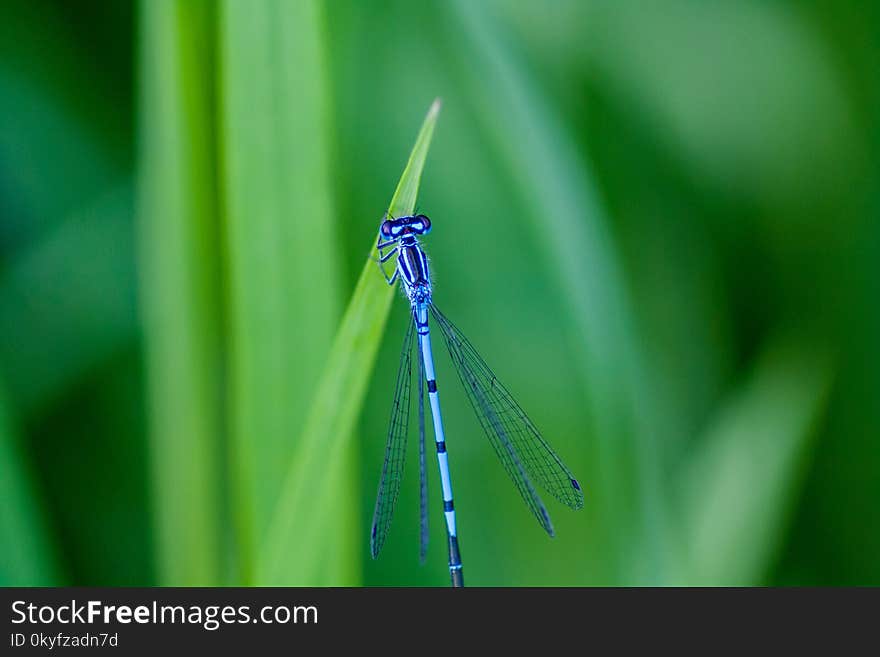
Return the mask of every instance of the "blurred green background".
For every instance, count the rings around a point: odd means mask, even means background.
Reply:
[[[294,541],[285,568],[269,572],[260,566],[285,474],[296,459],[302,430],[337,327],[425,112],[435,95],[444,101],[418,200],[436,228],[426,243],[435,276],[435,301],[473,341],[585,486],[586,508],[575,513],[549,500],[558,538],[548,540],[508,481],[442,354],[439,365],[467,581],[473,585],[705,584],[880,585],[880,12],[876,3],[727,1],[377,2],[4,0],[0,12],[0,579],[3,585],[448,584],[439,485],[432,468],[431,546],[425,567],[418,566],[418,493],[414,450],[388,542],[378,561],[370,561],[367,542],[407,304],[396,296],[368,391],[350,401],[359,412],[353,435],[340,440],[334,464],[310,463],[318,479],[333,482],[290,515],[308,517],[316,529]]]

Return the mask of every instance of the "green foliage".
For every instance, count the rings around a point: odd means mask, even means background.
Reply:
[[[233,0],[222,4],[220,26],[222,85],[222,151],[228,265],[229,379],[227,407],[231,446],[230,461],[235,480],[232,502],[238,535],[239,560],[244,581],[252,581],[257,548],[265,539],[288,466],[300,442],[309,402],[324,366],[341,311],[341,261],[333,239],[337,228],[332,199],[329,128],[332,120],[326,77],[324,38],[317,3],[310,0],[293,3],[271,0],[244,3]]]
[[[183,585],[216,585],[223,581],[224,541],[223,467],[225,446],[223,311],[221,232],[219,217],[213,69],[215,64],[215,5],[211,2],[142,2],[142,67],[140,191],[139,215],[146,356],[150,394],[148,402],[156,518],[159,582]]]
[[[684,469],[682,498],[686,504],[681,515],[685,531],[683,544],[687,569],[685,582],[690,584],[740,586],[762,582],[765,567],[778,549],[790,519],[792,501],[803,478],[805,457],[808,453],[817,420],[824,413],[831,376],[828,356],[819,345],[805,343],[802,338],[788,336],[773,342],[761,356],[748,381],[723,405],[701,445]]]
[[[0,8],[0,541],[0,582],[30,584],[447,584],[440,506],[433,503],[428,565],[417,565],[417,488],[412,466],[404,479],[394,524],[380,559],[369,561],[367,528],[375,497],[405,307],[366,256],[392,184],[400,179],[388,213],[426,212],[436,228],[427,240],[438,305],[465,331],[585,486],[585,508],[577,513],[550,505],[558,538],[548,541],[521,502],[485,441],[447,361],[437,354],[463,550],[470,584],[880,584],[879,498],[880,280],[880,161],[877,8],[847,3],[696,3],[672,0],[657,10],[635,0],[606,3],[443,2],[323,3],[313,0],[156,0],[68,3],[7,0]],[[432,145],[430,174],[420,179],[438,108],[432,108],[400,178],[415,121],[437,94],[444,98],[444,131]]]
[[[360,581],[357,565],[364,538],[363,532],[351,531],[360,524],[347,513],[357,492],[351,488],[352,469],[346,455],[352,452],[355,423],[360,412],[382,339],[394,291],[378,272],[371,242],[370,251],[344,315],[310,406],[310,411],[279,502],[273,516],[257,582],[263,585],[351,585]],[[423,169],[440,109],[440,101],[435,101],[428,112],[388,208],[388,216],[406,216],[414,211]]]
[[[49,586],[59,581],[50,535],[47,530],[44,512],[39,503],[29,473],[21,465],[22,459],[17,438],[9,417],[5,399],[0,396],[0,497],[4,501],[0,508],[0,545],[4,546],[0,554],[0,586]]]

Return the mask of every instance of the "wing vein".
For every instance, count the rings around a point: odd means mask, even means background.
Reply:
[[[392,519],[404,470],[410,410],[411,379],[414,323],[410,321],[404,340],[399,366],[389,425],[385,454],[372,524],[370,545],[372,558],[376,558],[384,544]]]
[[[433,304],[432,313],[443,335],[454,364],[471,403],[485,432],[503,465],[527,504],[546,531],[552,535],[553,531],[548,514],[532,483],[534,481],[561,502],[575,509],[583,506],[583,494],[576,479],[540,434],[536,427],[464,336]]]

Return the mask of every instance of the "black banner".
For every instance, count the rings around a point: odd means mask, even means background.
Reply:
[[[834,637],[855,645],[874,636],[879,597],[877,590],[721,589],[452,589],[148,588],[56,588],[52,589],[2,589],[4,629],[2,654],[61,652],[119,654],[150,654],[199,650],[242,651],[265,648],[286,650],[360,647],[366,654],[398,648],[410,652],[431,648],[439,649],[480,638],[498,647],[522,648],[531,643],[546,648],[563,645],[586,650],[607,647],[651,647],[709,642],[749,649],[775,636],[789,645]]]

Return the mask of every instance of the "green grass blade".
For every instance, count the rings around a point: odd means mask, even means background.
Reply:
[[[357,532],[352,510],[359,508],[354,491],[343,485],[348,475],[345,454],[352,449],[351,439],[377,355],[394,292],[385,282],[370,255],[364,266],[332,346],[295,455],[290,464],[284,487],[271,522],[258,573],[257,583],[261,585],[340,585],[356,583],[357,573],[352,565],[359,562],[358,555],[366,553],[366,534]],[[390,215],[401,216],[414,210],[421,175],[440,107],[435,100],[424,122],[388,210]]]
[[[825,407],[832,376],[831,362],[823,350],[797,340],[785,339],[773,343],[761,357],[750,380],[725,405],[683,475],[683,512],[689,584],[746,586],[761,584],[786,528],[787,514],[796,495],[814,426]]]
[[[315,1],[256,0],[246,3],[232,0],[222,4],[221,24],[224,172],[229,261],[231,361],[229,399],[235,514],[243,582],[249,582],[253,573],[254,547],[264,536],[305,416],[342,310],[338,255],[331,198],[327,84],[320,10]],[[315,294],[315,284],[320,281],[321,294]]]
[[[215,585],[221,583],[224,537],[221,458],[224,452],[222,415],[222,342],[223,316],[221,308],[219,226],[217,222],[213,77],[215,15],[210,1],[144,0],[141,4],[141,70],[143,87],[140,111],[140,182],[139,217],[143,308],[148,379],[159,577],[160,583],[178,585]]]
[[[0,580],[0,586],[56,586],[62,584],[58,579],[54,555],[44,520],[43,511],[35,494],[28,468],[14,432],[5,395],[0,394],[0,501]]]

